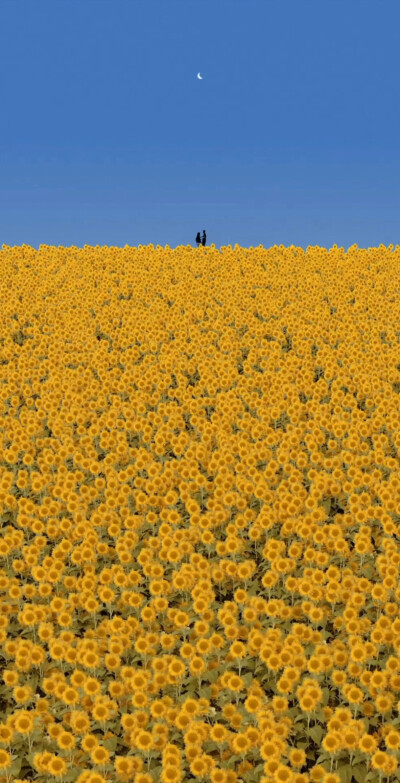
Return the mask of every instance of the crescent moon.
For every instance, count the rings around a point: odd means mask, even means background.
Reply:
[[[204,78],[200,75],[200,71],[197,75],[197,78],[201,80],[202,79]]]

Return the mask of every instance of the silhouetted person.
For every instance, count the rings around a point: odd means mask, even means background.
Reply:
[[[197,246],[199,246],[201,242],[200,233],[199,231],[196,236],[196,240]]]
[[[202,245],[205,246],[206,244],[206,234],[205,230],[203,230],[202,241]]]

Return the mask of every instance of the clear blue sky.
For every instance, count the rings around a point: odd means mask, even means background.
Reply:
[[[400,243],[400,0],[139,0],[2,0],[0,7],[0,245],[98,245],[194,245],[197,231],[207,230],[207,244],[270,247],[275,244],[368,247]]]

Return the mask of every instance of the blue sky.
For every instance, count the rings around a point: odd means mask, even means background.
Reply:
[[[78,245],[194,245],[197,231],[207,230],[207,244],[252,246],[281,244],[368,247],[400,243],[400,89],[399,84],[400,0],[139,0],[2,0],[0,7],[0,245]]]

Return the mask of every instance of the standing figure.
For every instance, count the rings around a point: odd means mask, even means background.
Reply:
[[[206,244],[206,234],[205,230],[203,230],[202,243],[203,246],[207,245]]]
[[[201,242],[200,233],[199,231],[196,236],[196,240],[197,246],[199,246]]]

